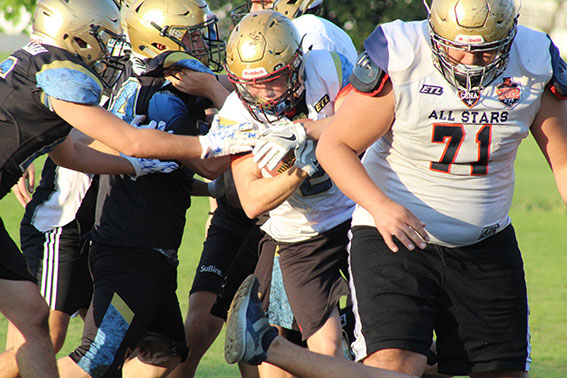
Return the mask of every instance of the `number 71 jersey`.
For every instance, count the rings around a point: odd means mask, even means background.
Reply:
[[[391,199],[405,206],[424,223],[433,243],[454,247],[473,244],[501,230],[510,223],[508,213],[512,199],[514,183],[514,162],[519,144],[529,133],[529,129],[539,109],[542,94],[552,74],[549,50],[549,41],[544,34],[520,27],[511,49],[509,64],[504,72],[479,93],[465,93],[454,88],[434,66],[426,22],[397,22],[381,25],[365,43],[366,48],[387,49],[387,54],[381,52],[382,62],[375,62],[386,70],[392,82],[395,95],[395,120],[389,132],[371,147],[362,161],[374,181]],[[353,215],[353,224],[374,224],[371,215],[358,206]]]

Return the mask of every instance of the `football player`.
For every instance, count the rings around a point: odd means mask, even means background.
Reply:
[[[195,278],[190,293],[189,306],[186,318],[186,334],[192,353],[184,363],[177,368],[172,377],[183,377],[193,374],[201,357],[212,343],[220,331],[233,295],[244,278],[253,271],[257,258],[257,239],[263,235],[256,228],[264,222],[264,218],[251,222],[242,211],[238,198],[231,196],[225,196],[217,200],[219,208],[213,213],[202,255],[196,271]],[[326,49],[343,54],[354,66],[356,59],[356,50],[348,34],[329,21],[308,13],[314,11],[317,6],[313,1],[297,3],[293,15],[300,18],[291,20],[298,26],[304,40],[310,43],[302,45],[304,51]],[[250,9],[255,10],[272,7],[271,0],[246,2],[237,12],[240,15],[232,20],[240,20]],[[234,188],[231,171],[222,176],[226,188]],[[200,77],[196,77],[196,73],[192,72],[188,74],[195,80],[184,80],[195,83],[200,81]],[[282,2],[281,6],[289,11],[295,5]],[[285,12],[291,17],[292,11]],[[208,312],[214,302],[211,313]],[[241,366],[241,371],[248,368]]]
[[[115,4],[110,1],[93,2],[84,0],[44,0],[37,3],[32,32],[32,42],[15,52],[0,64],[0,117],[8,132],[2,140],[0,190],[2,198],[18,180],[26,166],[39,154],[48,152],[55,162],[69,168],[95,173],[105,172],[139,174],[153,171],[156,166],[156,161],[132,159],[100,153],[66,137],[73,126],[118,151],[134,156],[173,158],[211,156],[227,152],[241,142],[236,142],[229,148],[224,135],[211,135],[199,138],[191,136],[173,136],[159,130],[137,129],[113,116],[98,105],[105,87],[112,86],[100,75],[108,68],[119,68],[109,48],[111,40],[121,40],[122,33]],[[3,297],[0,307],[2,311],[24,336],[23,344],[16,346],[21,374],[29,376],[56,376],[52,345],[48,339],[46,323],[48,309],[27,270],[24,258],[2,226],[2,268],[0,273]],[[247,145],[252,142],[249,134],[237,132],[235,136],[244,136]],[[164,169],[171,167],[168,161]]]
[[[182,319],[176,294],[178,258],[177,254],[185,224],[185,217],[194,183],[194,171],[204,177],[214,178],[229,167],[230,161],[227,157],[215,159],[180,159],[181,167],[166,174],[152,174],[133,180],[126,175],[101,175],[97,206],[98,210],[91,237],[91,270],[94,282],[93,301],[85,323],[82,344],[68,357],[86,374],[91,376],[102,373],[109,376],[120,374],[123,362],[132,352],[137,357],[128,360],[123,369],[126,376],[138,375],[141,371],[147,376],[164,376],[188,355]],[[217,101],[222,103],[229,92],[219,85],[212,99],[205,98],[211,91],[199,95],[183,93],[174,88],[164,77],[173,75],[182,67],[201,72],[215,78],[212,69],[219,70],[225,44],[218,40],[217,20],[203,0],[140,0],[123,15],[133,53],[144,58],[145,74],[131,76],[117,91],[108,110],[128,122],[137,114],[145,114],[150,120],[163,119],[167,125],[164,131],[184,135],[198,135],[207,131],[205,111]],[[103,320],[116,313],[118,299],[128,307],[117,310],[128,319],[128,325],[120,327],[114,322]],[[113,333],[113,340],[96,341],[97,335]],[[92,353],[93,348],[100,351],[96,354]]]
[[[427,351],[435,328],[440,372],[479,377],[527,377],[530,364],[527,296],[523,265],[508,213],[513,189],[513,163],[519,143],[531,132],[551,167],[562,198],[567,202],[567,90],[566,65],[552,41],[545,34],[517,25],[518,13],[513,1],[477,0],[469,1],[433,0],[428,20],[408,23],[397,21],[379,26],[365,42],[366,50],[350,78],[355,91],[350,93],[319,141],[317,155],[340,187],[358,203],[353,218],[350,258],[352,293],[358,306],[356,356],[368,366],[302,353],[275,335],[257,315],[256,283],[253,276],[242,285],[228,321],[225,355],[231,361],[263,359],[298,375],[314,377],[369,376],[392,376],[372,365],[420,376],[425,367]],[[259,342],[257,350],[246,346],[251,337]],[[368,149],[361,164],[357,154]],[[256,333],[246,323],[255,324]]]
[[[509,215],[514,185],[514,161],[520,142],[531,133],[551,167],[562,198],[567,202],[567,68],[553,42],[545,34],[517,25],[519,15],[513,0],[433,0],[427,20],[409,23],[397,21],[379,26],[365,41],[366,51],[350,78],[355,91],[349,95],[321,138],[317,153],[323,166],[343,191],[358,203],[354,213],[350,254],[352,294],[357,304],[357,339],[353,348],[358,359],[366,364],[419,376],[423,371],[433,330],[437,336],[438,369],[443,374],[500,377],[527,377],[531,362],[527,296],[522,259]],[[361,164],[356,155],[368,148]]]
[[[309,134],[326,123],[326,118],[334,114],[334,103],[340,90],[345,87],[352,66],[343,55],[325,50],[313,50],[304,57],[300,44],[301,37],[290,19],[275,11],[263,10],[246,15],[232,32],[227,45],[227,73],[237,89],[227,99],[219,113],[221,125],[252,121],[261,132],[274,127],[281,129],[290,139],[303,141],[282,170],[276,173],[271,163],[260,169],[252,154],[236,157],[232,165],[235,182],[243,208],[250,218],[269,212],[269,217],[262,227],[266,234],[261,243],[260,261],[266,250],[267,263],[258,265],[271,270],[273,250],[277,250],[284,283],[291,307],[288,311],[275,311],[279,324],[291,329],[294,317],[309,348],[320,353],[343,356],[341,330],[337,307],[339,298],[346,293],[345,281],[340,274],[346,263],[346,236],[353,204],[336,187],[318,166],[313,156],[314,140],[306,140],[306,132],[301,124],[293,124],[290,120],[303,119]],[[269,292],[263,286],[260,290],[265,300],[265,310],[269,310]],[[265,144],[256,146],[260,151]],[[255,43],[259,38],[264,44]]]

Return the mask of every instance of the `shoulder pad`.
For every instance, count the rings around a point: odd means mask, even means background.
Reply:
[[[352,71],[349,80],[353,87],[358,91],[365,94],[375,95],[379,93],[388,77],[385,71],[373,62],[365,50],[359,54],[357,62]]]
[[[552,71],[552,75],[551,79],[548,84],[549,87],[553,94],[554,94],[559,98],[563,100],[567,100],[567,64],[561,57],[558,48],[550,40],[550,50]]]
[[[37,84],[48,96],[62,100],[82,104],[88,104],[93,105],[98,104],[101,98],[104,88],[102,83],[96,75],[83,65],[67,60],[55,60],[42,65],[41,69],[35,74]]]

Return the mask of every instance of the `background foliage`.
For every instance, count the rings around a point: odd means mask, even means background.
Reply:
[[[427,14],[424,6],[421,0],[359,0],[355,1],[333,0],[323,0],[322,16],[330,20],[347,31],[353,39],[357,49],[361,50],[363,41],[372,31],[377,24],[398,19],[411,20],[424,19]],[[230,11],[236,6],[242,4],[245,0],[209,0],[208,4],[221,21],[221,29],[226,39],[232,26],[230,18]],[[17,21],[27,12],[33,11],[36,0],[0,0],[0,9],[7,20]]]

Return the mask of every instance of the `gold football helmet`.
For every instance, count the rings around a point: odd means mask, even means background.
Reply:
[[[136,0],[126,13],[125,18],[128,34],[133,51],[147,57],[153,57],[167,50],[177,50],[186,51],[206,64],[214,71],[221,71],[225,48],[225,42],[219,39],[218,26],[218,19],[210,10],[205,0]]]
[[[251,13],[245,16],[232,32],[227,43],[227,54],[226,69],[229,80],[235,84],[237,94],[253,116],[258,119],[257,111],[261,113],[268,119],[280,118],[294,108],[302,98],[304,92],[303,81],[300,74],[302,60],[301,39],[297,30],[290,19],[277,12],[269,10],[264,10]],[[251,94],[248,89],[248,85],[264,84],[276,81],[284,77],[287,81],[287,90],[279,98],[267,100]]]
[[[122,30],[119,19],[119,12],[112,0],[101,0],[95,2],[91,0],[38,0],[36,6],[32,21],[32,34],[40,39],[65,49],[79,56],[88,66],[94,66],[96,62],[110,56],[109,46],[113,46],[116,41],[123,39]]]
[[[458,89],[469,91],[479,91],[505,70],[508,63],[510,47],[516,34],[516,27],[519,14],[515,7],[514,0],[433,0],[430,8],[426,6],[429,12],[429,29],[436,66],[449,82]],[[494,59],[486,66],[457,64],[449,58],[447,52],[448,48],[462,50],[475,53],[494,52]]]
[[[127,13],[134,4],[135,3],[139,1],[140,0],[114,0],[119,2],[120,15],[121,23],[125,34],[127,35],[127,25],[125,19]]]
[[[321,8],[322,0],[275,0],[272,9],[281,13],[285,15],[291,19],[295,18],[307,13],[314,14],[318,14]]]
[[[93,68],[96,74],[107,88],[112,87],[124,66],[120,60],[125,40],[119,20],[119,11],[113,0],[101,0],[95,2],[91,0],[37,0],[32,22],[32,37],[41,42],[55,45],[79,56],[84,63]]]

